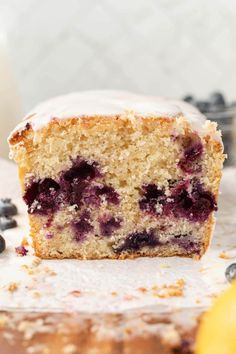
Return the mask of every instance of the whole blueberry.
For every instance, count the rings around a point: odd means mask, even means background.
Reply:
[[[215,92],[210,95],[209,101],[211,108],[216,108],[220,109],[224,108],[226,104],[225,101],[223,94],[219,92]]]
[[[2,253],[5,249],[6,247],[5,240],[0,234],[0,253]]]
[[[196,103],[196,107],[198,108],[200,112],[204,113],[208,111],[209,111],[209,102],[205,101],[197,101]]]
[[[14,219],[10,217],[3,216],[1,217],[0,218],[0,230],[4,231],[5,230],[16,227],[17,225],[16,219],[15,221]]]
[[[231,282],[236,279],[236,263],[233,263],[227,267],[225,273],[226,278],[228,282]]]
[[[194,104],[195,100],[194,101],[194,96],[189,94],[183,97],[183,101],[187,102],[191,104]]]
[[[0,199],[0,216],[12,216],[17,214],[17,209],[15,205],[10,201],[12,200],[8,198],[2,199],[4,198]]]

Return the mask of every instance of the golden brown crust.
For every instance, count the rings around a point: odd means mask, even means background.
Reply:
[[[93,116],[68,117],[67,119],[60,119],[54,118],[44,127],[39,130],[47,135],[51,133],[53,128],[54,130],[57,125],[61,129],[65,129],[69,127],[79,123],[83,128],[88,129],[95,125],[99,128],[100,125],[103,126],[103,124],[111,124],[111,120],[116,125],[124,125],[127,119],[124,119],[126,115],[116,115],[104,116],[97,115]],[[19,143],[22,143],[27,145],[27,141],[31,138],[34,131],[30,123],[27,123],[25,127],[21,130],[12,133],[8,140],[10,148]],[[158,118],[158,124],[172,124],[175,118],[163,117],[152,117],[138,117],[139,121],[146,122],[152,122],[156,124]],[[32,141],[31,146],[32,148]]]
[[[32,128],[30,123],[27,123],[23,129],[19,131],[20,130],[13,132],[8,141],[10,145],[14,145],[20,142],[26,138],[28,133],[31,129],[32,132]]]

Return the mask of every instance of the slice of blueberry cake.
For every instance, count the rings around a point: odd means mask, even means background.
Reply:
[[[9,139],[11,157],[18,163],[24,201],[27,205],[35,254],[44,258],[79,258],[86,259],[134,257],[139,256],[171,256],[175,255],[200,258],[206,250],[210,240],[214,224],[214,213],[217,209],[218,192],[224,155],[221,138],[215,123],[207,121],[196,109],[184,102],[113,91],[89,91],[71,94],[53,99],[36,107],[12,133]]]

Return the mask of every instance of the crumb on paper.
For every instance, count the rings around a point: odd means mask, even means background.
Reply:
[[[123,298],[123,299],[127,301],[131,301],[135,299],[136,297],[130,294],[125,294]]]
[[[48,267],[45,267],[44,269],[45,273],[51,276],[56,276],[57,274],[57,273]]]
[[[40,265],[42,261],[39,257],[35,257],[32,262],[32,266],[35,267],[39,266]]]
[[[142,293],[147,293],[148,290],[146,289],[148,288],[142,287],[138,288],[137,290]]]
[[[10,282],[12,283],[9,283],[7,287],[6,287],[8,291],[12,293],[16,291],[17,289],[18,291],[19,283],[15,282]]]
[[[159,287],[152,287],[153,292],[152,293],[153,297],[164,298],[176,297],[180,297],[183,296],[184,289],[185,285],[185,282],[183,278],[179,279],[173,284],[166,285],[166,284],[163,285]]]
[[[48,267],[40,267],[42,261],[40,258],[36,257],[33,260],[31,265],[29,265],[25,264],[21,265],[21,269],[25,271],[28,275],[34,275],[45,274],[45,273],[50,276],[56,276],[57,274],[56,272]]]
[[[156,285],[151,288],[153,291],[157,291],[158,290],[158,286]]]
[[[171,268],[171,266],[166,264],[162,264],[161,263],[160,268],[165,269]]]
[[[32,268],[35,268],[31,266],[26,264],[22,264],[24,265],[21,265],[21,269],[25,271],[28,275],[33,275],[35,274],[35,270]]]
[[[230,259],[231,257],[224,251],[223,251],[219,254],[219,258],[224,259]]]
[[[33,292],[32,297],[35,298],[40,298],[41,296],[41,295],[38,291],[34,291],[36,292]]]
[[[200,299],[196,299],[195,302],[196,304],[200,304],[201,302],[201,300]]]
[[[118,296],[118,293],[116,291],[112,291],[111,294],[113,296]]]
[[[199,269],[199,272],[204,272],[210,269],[210,267],[203,267]]]
[[[69,291],[69,295],[71,295],[75,297],[80,297],[81,295],[81,291],[77,290],[75,290],[70,292]]]

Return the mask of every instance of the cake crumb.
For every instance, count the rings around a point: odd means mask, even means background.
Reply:
[[[153,291],[157,291],[159,289],[158,286],[154,285],[156,286],[154,286],[151,288]]]
[[[131,300],[135,299],[135,296],[129,294],[125,294],[127,295],[124,295],[123,299],[124,297],[124,300],[129,301],[133,301]]]
[[[42,260],[40,258],[36,257],[35,257],[32,262],[31,265],[29,265],[25,264],[21,265],[21,269],[27,272],[28,275],[34,275],[41,272],[43,270],[38,266],[41,264]],[[49,271],[49,268],[47,268],[47,271]]]
[[[18,291],[19,283],[15,282],[12,282],[8,284],[7,289],[8,291],[12,293],[16,291],[17,289]]]
[[[219,254],[219,258],[224,259],[230,259],[231,257],[224,251]]]
[[[184,286],[185,288],[185,283],[184,279],[180,278],[173,284],[167,285],[165,284],[160,287],[154,286],[153,288],[152,286],[153,293],[151,294],[155,297],[162,298],[176,297],[180,297],[183,296]]]
[[[45,267],[44,270],[48,275],[52,276],[56,276],[57,274],[57,273],[48,267]]]
[[[40,298],[41,296],[41,294],[39,292],[35,291],[34,293],[33,291],[32,297],[35,298]]]
[[[210,269],[209,267],[203,267],[199,269],[200,274],[202,272],[204,272]]]
[[[21,269],[25,271],[28,275],[34,275],[35,273],[35,272],[32,268],[32,267],[26,264],[22,264],[24,265],[21,265]]]
[[[36,267],[40,265],[42,261],[39,257],[35,257],[33,261],[32,262],[32,266]]]
[[[145,287],[141,287],[137,289],[138,291],[142,293],[146,293],[148,291]]]
[[[69,294],[75,297],[80,297],[81,295],[81,291],[77,290],[73,290],[75,291],[71,291]]]
[[[115,291],[114,291],[112,292],[111,293],[112,296],[117,296],[119,294]]]
[[[178,279],[176,283],[177,285],[178,286],[182,288],[185,286],[185,282],[184,279],[180,278],[181,279]]]
[[[170,268],[170,265],[164,264],[162,264],[161,263],[160,268],[165,269],[166,269]]]

